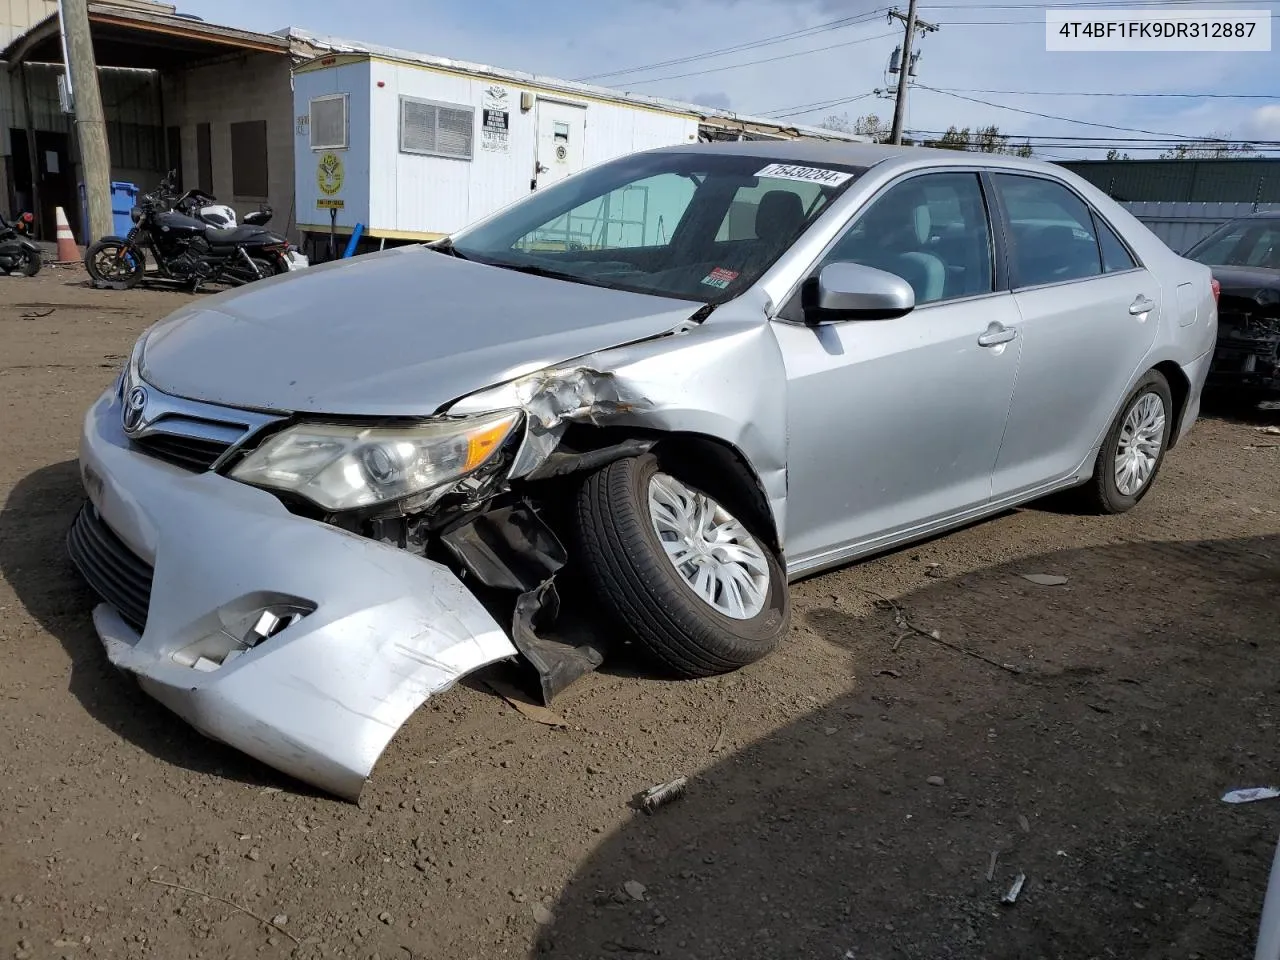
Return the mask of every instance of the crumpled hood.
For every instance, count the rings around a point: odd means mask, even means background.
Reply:
[[[663,334],[691,316],[702,304],[549,279],[465,261],[415,245],[324,265],[262,281],[190,304],[157,325],[146,340],[142,376],[161,391],[181,397],[229,406],[287,412],[423,416],[472,391],[592,352]]]
[[[1211,266],[1213,276],[1219,281],[1223,293],[1240,297],[1253,298],[1258,291],[1265,289],[1280,290],[1280,270],[1259,267],[1239,266]]]

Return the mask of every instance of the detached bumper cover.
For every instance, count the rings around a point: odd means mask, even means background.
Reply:
[[[354,801],[394,733],[423,702],[475,669],[517,654],[507,634],[445,566],[289,513],[274,496],[212,473],[191,473],[131,450],[121,428],[119,401],[109,391],[90,409],[85,420],[80,452],[81,475],[99,523],[95,567],[86,568],[84,530],[71,551],[92,585],[118,605],[103,604],[94,611],[94,624],[112,663],[136,676],[142,688],[207,735],[328,792]],[[200,653],[235,646],[233,635],[261,610],[281,603],[313,611],[219,666]],[[112,558],[129,567],[104,590]],[[138,597],[140,589],[145,619],[120,598]]]

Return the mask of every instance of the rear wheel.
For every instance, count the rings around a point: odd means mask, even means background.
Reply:
[[[39,272],[42,266],[42,258],[38,252],[26,251],[20,267],[21,272],[28,277],[33,277]]]
[[[86,269],[94,285],[119,290],[129,289],[136,286],[142,280],[145,269],[145,260],[142,251],[132,244],[117,240],[101,240],[91,245],[86,251],[84,261]]]
[[[589,477],[580,492],[577,508],[578,539],[585,574],[603,603],[653,658],[679,676],[700,677],[733,671],[763,658],[777,647],[789,627],[789,595],[783,568],[764,538],[707,493],[662,470],[654,455],[615,461]]]
[[[1098,455],[1091,480],[1081,491],[1089,507],[1097,512],[1109,514],[1122,513],[1134,507],[1149,491],[1162,465],[1174,418],[1174,409],[1167,380],[1159,371],[1151,370],[1143,377],[1130,394],[1107,434]]]
[[[250,283],[260,279],[266,279],[282,272],[279,263],[273,258],[262,256],[251,256],[250,258],[256,271],[251,271],[242,259],[237,258],[228,268],[227,273],[234,283]]]

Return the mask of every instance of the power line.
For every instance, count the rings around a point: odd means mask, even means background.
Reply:
[[[972,97],[935,88],[922,84],[917,84],[920,88],[958,99],[1040,118],[1125,132],[1141,133],[1156,137],[1164,137],[1203,142],[1234,142],[1210,137],[1197,137],[1138,128],[1132,128],[1033,111]]]
[[[964,9],[968,10],[987,9],[1040,9],[1044,10],[1061,9],[1103,9],[1110,8],[1129,9],[1151,7],[1174,9],[1181,6],[1191,9],[1218,4],[1238,4],[1239,0],[1197,0],[1193,3],[1170,3],[1165,0],[1082,0],[1082,2],[1062,3],[942,3],[934,2],[921,4],[921,8],[934,9]]]
[[[816,48],[755,60],[748,61],[702,70],[635,81],[622,81],[629,86],[634,86],[703,75],[794,58],[818,53],[894,36],[894,33],[885,33]]]
[[[1044,27],[1045,19],[1030,19],[1028,20],[945,20],[939,21],[939,25],[944,26],[995,25],[1038,25]],[[1280,14],[1272,13],[1270,19],[1275,20],[1280,18]]]
[[[1153,98],[1227,99],[1241,99],[1280,100],[1280,94],[1236,94],[1214,93],[1171,93],[1161,92],[1139,93],[1122,93],[1091,91],[1039,91],[961,88],[939,88],[942,92],[955,93],[979,93],[1003,95],[1038,96]]]
[[[776,108],[759,114],[760,116],[782,118],[791,117],[848,104],[875,95],[869,92],[853,96]]]
[[[791,32],[758,39],[727,47],[658,62],[576,78],[578,83],[608,77],[612,77],[698,61],[730,53],[746,51],[805,37],[878,19],[889,8],[881,7],[858,16],[841,18]]]

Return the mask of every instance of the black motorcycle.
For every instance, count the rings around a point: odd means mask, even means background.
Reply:
[[[176,172],[164,178],[156,190],[142,196],[130,214],[135,225],[126,237],[108,236],[91,245],[85,253],[85,266],[95,286],[126,290],[137,285],[146,275],[146,248],[150,249],[157,266],[157,279],[191,286],[192,293],[207,283],[241,285],[286,271],[290,246],[285,239],[254,223],[222,230],[194,215],[209,197],[194,190],[178,196],[174,188]]]
[[[28,236],[35,218],[29,213],[24,213],[16,221],[10,222],[0,215],[0,270],[7,274],[17,271],[29,277],[37,274],[42,267],[42,258],[39,246]]]

